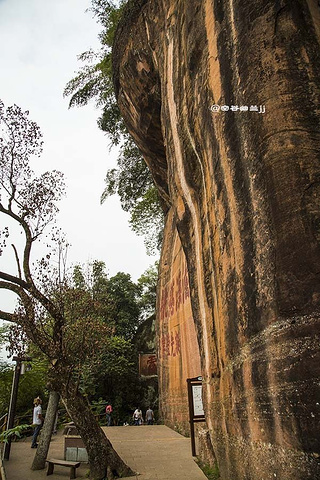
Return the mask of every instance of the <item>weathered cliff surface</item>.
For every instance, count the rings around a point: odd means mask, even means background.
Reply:
[[[319,330],[320,296],[320,162],[319,154],[320,14],[317,0],[246,0],[137,0],[130,3],[116,37],[114,52],[115,83],[119,105],[128,127],[145,157],[168,211],[166,235],[160,268],[161,276],[158,309],[160,345],[166,333],[165,323],[174,331],[170,315],[161,313],[161,303],[170,279],[176,278],[172,242],[177,231],[184,252],[188,273],[192,311],[200,353],[206,420],[215,454],[224,480],[265,479],[299,480],[320,478],[319,456],[320,452]],[[162,395],[178,392],[177,384],[171,384],[170,369],[177,366],[161,352]],[[172,423],[180,404],[168,399],[171,410],[166,413]],[[265,105],[265,113],[232,109],[255,105]],[[229,111],[212,112],[209,107],[214,104],[230,106]]]
[[[190,430],[186,379],[201,375],[200,355],[195,326],[193,319],[190,296],[189,280],[186,261],[175,224],[175,216],[172,208],[167,215],[159,276],[158,295],[158,336],[159,340],[158,353],[158,375],[160,394],[160,410],[164,419],[169,426],[184,434],[188,434]]]

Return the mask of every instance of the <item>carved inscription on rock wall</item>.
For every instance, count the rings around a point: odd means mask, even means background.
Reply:
[[[175,232],[168,236],[163,248],[162,261],[163,268],[160,268],[158,321],[159,343],[159,356],[160,374],[159,383],[162,413],[172,426],[186,432],[189,430],[188,420],[187,379],[201,374],[200,357],[197,339],[192,314],[190,299],[189,281],[185,258],[178,235]],[[167,229],[171,222],[170,214],[167,221]],[[171,265],[167,269],[166,265]]]

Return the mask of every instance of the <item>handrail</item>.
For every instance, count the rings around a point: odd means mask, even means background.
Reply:
[[[30,425],[32,422],[33,415],[34,414],[31,413],[24,415],[15,415],[15,422],[14,420],[15,425],[19,425],[19,422],[21,418],[27,419],[30,418]],[[4,423],[0,426],[0,431],[2,431],[6,429],[6,428],[8,413],[6,413],[0,417],[0,422],[2,421],[1,420],[5,419]],[[95,417],[104,417],[106,413],[100,412],[102,413],[97,413],[96,412]],[[105,402],[101,402],[101,406],[107,405],[107,403]],[[59,409],[60,412],[66,412],[66,410],[64,409]],[[98,405],[94,404],[89,406],[91,407],[95,407]],[[43,414],[44,416],[46,412],[44,409]]]
[[[7,414],[3,415],[0,419],[0,421],[5,418],[5,419],[4,423],[0,426],[0,431],[4,431],[6,429],[7,423],[7,415],[9,414]]]
[[[0,479],[2,480],[6,480],[6,475],[2,459],[2,455],[0,455]]]

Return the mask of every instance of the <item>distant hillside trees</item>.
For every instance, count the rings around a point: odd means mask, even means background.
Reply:
[[[114,421],[126,422],[131,411],[137,402],[143,405],[145,401],[147,387],[140,379],[138,373],[138,352],[135,346],[135,335],[140,324],[155,313],[155,308],[157,277],[157,265],[149,267],[141,276],[135,284],[128,273],[119,272],[111,277],[107,277],[105,264],[100,261],[94,261],[90,264],[85,266],[75,265],[73,272],[73,284],[77,291],[87,292],[94,301],[96,317],[101,319],[112,329],[112,333],[105,348],[101,348],[99,357],[94,363],[90,359],[82,365],[80,387],[91,403],[98,401],[102,404],[107,401],[112,403],[114,411]]]

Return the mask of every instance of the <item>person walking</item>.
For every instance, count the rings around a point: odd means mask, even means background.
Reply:
[[[107,425],[108,427],[111,426],[112,418],[112,411],[113,411],[112,407],[110,403],[107,403],[106,410]]]
[[[153,425],[154,421],[154,415],[153,411],[149,406],[146,412],[145,419],[147,425]]]
[[[42,406],[41,408],[42,400],[38,397],[34,399],[33,420],[34,430],[32,440],[31,448],[37,448],[38,444],[37,443],[37,439],[39,434],[42,427],[43,421],[44,419],[42,415]]]
[[[138,408],[136,408],[133,414],[134,424],[136,426],[141,425],[142,421],[142,412],[139,406]]]

